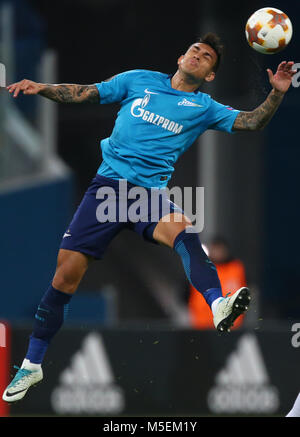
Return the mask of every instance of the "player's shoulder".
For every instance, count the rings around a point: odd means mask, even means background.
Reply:
[[[127,73],[128,73],[128,78],[133,79],[133,78],[144,83],[151,83],[152,81],[156,83],[159,82],[164,82],[168,76],[168,75],[159,71],[150,70],[142,69],[137,69],[133,70],[129,70]]]
[[[166,85],[166,79],[169,75],[157,71],[142,69],[136,69],[132,70],[129,70],[123,73],[123,82],[126,84],[127,88],[133,92],[140,91],[143,87],[147,88],[148,87],[158,86],[163,89]]]
[[[206,103],[206,106],[208,106],[213,110],[219,109],[221,110],[225,109],[233,111],[237,111],[229,105],[225,103],[221,102],[213,97],[209,94],[205,93],[197,93],[201,95],[202,96],[198,96]]]
[[[197,93],[199,96],[199,97],[205,100],[209,103],[221,103],[216,99],[211,94],[200,91]]]
[[[151,78],[155,79],[160,78],[162,79],[167,77],[168,75],[164,73],[157,71],[150,70],[144,69],[134,69],[123,72],[123,73],[131,77],[136,76],[134,77],[147,78]]]
[[[211,96],[211,95],[201,91],[198,91],[195,96],[196,100],[204,106],[208,107],[209,106],[214,102],[214,100]]]

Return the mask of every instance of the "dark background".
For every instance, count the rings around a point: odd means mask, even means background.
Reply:
[[[120,1],[116,0],[54,1],[11,1],[17,5],[18,14],[16,51],[19,55],[15,80],[37,77],[30,60],[44,48],[54,48],[58,57],[58,83],[96,83],[128,69],[142,68],[171,73],[175,72],[177,59],[197,37],[208,30],[218,32],[226,45],[226,55],[213,86],[208,85],[204,90],[217,100],[240,109],[251,110],[263,101],[270,90],[266,70],[267,66],[274,70],[281,60],[300,61],[299,46],[300,4],[293,1],[272,1],[272,6],[281,9],[289,15],[294,27],[293,40],[283,53],[266,57],[248,47],[244,33],[244,27],[248,17],[256,10],[267,5],[260,1],[237,3],[233,1],[190,1],[177,3],[172,1]],[[217,230],[231,242],[233,253],[245,262],[248,281],[259,288],[260,314],[263,318],[276,320],[300,317],[299,268],[300,260],[298,223],[300,218],[298,169],[300,154],[297,129],[300,89],[291,87],[281,107],[268,127],[261,133],[218,134],[219,152],[217,166],[218,205]],[[170,250],[145,243],[135,234],[124,232],[113,241],[103,261],[93,264],[80,287],[79,293],[101,289],[104,285],[113,285],[117,292],[118,316],[121,321],[168,319],[168,311],[159,304],[152,291],[159,284],[167,283],[182,302],[186,301],[188,287],[180,260]],[[73,170],[75,183],[74,211],[101,161],[100,140],[111,134],[118,105],[59,105],[59,122],[58,153]],[[200,181],[198,151],[201,146],[201,139],[177,163],[176,170],[169,186],[196,186]],[[35,98],[20,97],[19,105],[33,118]],[[204,234],[205,240],[212,236]]]
[[[286,331],[274,330],[270,332],[232,332],[230,336],[216,336],[214,331],[174,330],[170,329],[162,330],[117,330],[105,329],[92,331],[76,328],[71,330],[66,328],[58,334],[55,345],[50,345],[45,364],[43,368],[47,377],[24,401],[11,404],[11,416],[38,415],[42,416],[61,415],[81,415],[114,417],[116,413],[106,403],[106,408],[98,401],[88,407],[85,403],[80,402],[77,394],[80,389],[94,399],[95,390],[99,392],[97,399],[103,398],[103,392],[110,389],[112,385],[123,390],[124,406],[116,417],[168,417],[168,421],[176,417],[227,416],[286,416],[298,392],[295,376],[297,372],[299,351],[290,345],[290,333]],[[70,386],[62,381],[64,371],[74,372],[76,355],[82,353],[84,340],[91,334],[101,336],[114,376],[113,384],[109,383],[87,385],[78,379]],[[225,384],[218,381],[219,372],[228,373],[232,368],[230,358],[234,354],[241,359],[256,360],[257,353],[260,360],[256,367],[258,375],[261,370],[267,374],[264,382],[257,382],[253,377],[244,384],[240,382]],[[24,353],[24,333],[28,334],[30,330],[17,328],[13,330],[12,347],[13,362],[21,361]],[[60,409],[53,395],[58,389],[69,392],[73,399],[72,406],[66,401],[60,404]],[[209,406],[209,393],[215,389],[219,394],[219,405],[223,410],[215,410]],[[267,391],[276,391],[279,400],[277,408],[270,408],[270,400],[267,395],[259,396]],[[253,344],[244,357],[239,350],[240,341]],[[92,362],[90,355],[85,350],[85,356]],[[244,360],[243,368],[249,371]],[[220,395],[221,389],[225,395]]]

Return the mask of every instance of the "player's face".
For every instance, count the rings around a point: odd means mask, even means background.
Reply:
[[[217,55],[214,49],[208,45],[203,43],[194,43],[187,51],[187,52],[178,59],[179,70],[186,74],[190,76],[195,80],[203,80],[210,81],[214,79],[215,75],[213,68],[217,60]]]

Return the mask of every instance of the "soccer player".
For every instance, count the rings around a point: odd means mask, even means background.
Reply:
[[[238,316],[247,310],[250,299],[249,288],[243,287],[228,297],[223,297],[220,283],[215,267],[203,251],[197,232],[191,232],[193,224],[180,208],[163,196],[159,206],[157,219],[152,218],[150,197],[155,190],[163,193],[171,177],[175,163],[180,155],[186,151],[205,130],[212,129],[228,132],[239,131],[254,131],[262,129],[268,124],[290,86],[293,74],[293,62],[281,62],[275,75],[268,69],[268,75],[272,90],[263,103],[252,111],[240,111],[221,104],[199,90],[202,83],[214,80],[221,60],[223,47],[217,35],[209,33],[190,46],[177,60],[178,68],[174,75],[168,75],[157,71],[133,70],[118,74],[107,81],[90,85],[66,84],[56,85],[37,83],[26,79],[8,86],[8,90],[16,98],[21,91],[26,95],[39,95],[60,103],[121,103],[112,134],[101,142],[103,160],[62,240],[58,255],[56,272],[49,287],[43,296],[37,310],[27,353],[21,367],[3,394],[3,399],[9,403],[23,398],[29,387],[43,379],[41,364],[50,341],[63,324],[65,311],[92,259],[101,259],[109,242],[124,228],[138,232],[146,240],[165,245],[176,251],[181,258],[187,277],[193,286],[201,293],[212,310],[215,328],[220,331],[228,331]],[[119,203],[116,208],[118,214],[127,201],[127,212],[133,199],[125,200],[118,181],[128,181],[127,190],[141,186],[148,192],[149,198],[144,206],[149,206],[146,220],[137,222],[119,219],[99,222],[96,212],[104,200],[96,196],[100,188],[111,188],[113,202]],[[164,215],[167,205],[170,213]]]

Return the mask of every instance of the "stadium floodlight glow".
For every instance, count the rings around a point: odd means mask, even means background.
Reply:
[[[4,64],[2,63],[0,63],[0,88],[6,88],[6,69]]]

